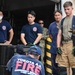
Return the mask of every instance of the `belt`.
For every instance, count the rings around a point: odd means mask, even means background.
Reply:
[[[64,42],[68,42],[72,40],[73,39],[66,39],[68,40],[63,40]]]

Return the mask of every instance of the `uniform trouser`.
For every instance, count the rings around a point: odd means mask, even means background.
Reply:
[[[51,57],[52,65],[52,69],[53,75],[58,75],[58,67],[56,61],[55,63],[56,58],[56,54],[51,53]]]
[[[57,62],[59,67],[62,68],[62,67],[67,68],[63,70],[66,72],[67,70],[66,69],[71,67],[72,71],[72,75],[75,75],[73,71],[74,71],[75,67],[75,57],[72,55],[73,43],[72,41],[67,41],[69,42],[61,42],[63,43],[62,47],[61,45],[62,55],[57,55],[56,62]],[[64,74],[59,73],[61,74],[59,75],[68,75],[66,73]]]

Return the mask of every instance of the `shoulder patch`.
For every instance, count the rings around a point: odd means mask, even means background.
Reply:
[[[33,27],[33,31],[37,31],[37,27]]]
[[[5,30],[6,30],[6,26],[2,26],[2,29]]]

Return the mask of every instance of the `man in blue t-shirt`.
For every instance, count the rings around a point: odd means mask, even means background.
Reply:
[[[36,15],[34,11],[29,11],[27,17],[27,19],[29,23],[24,26],[23,27],[21,31],[21,40],[24,45],[31,44],[33,44],[36,45],[34,44],[39,45],[39,42],[42,37],[42,28],[39,24],[34,22],[35,18]]]
[[[44,67],[40,61],[38,60],[41,54],[42,53],[40,48],[37,46],[31,46],[28,50],[28,55],[27,56],[25,55],[16,54],[11,58],[7,64],[7,69],[10,71],[12,71],[12,75],[45,75]],[[18,46],[17,49],[21,50],[19,49],[24,50],[24,48],[18,48],[19,47],[21,46]]]
[[[0,11],[0,43],[9,44],[10,44],[13,38],[13,30],[10,24],[8,24],[10,23],[5,20],[3,20],[3,13],[4,12]],[[9,39],[7,41],[7,35],[8,31],[10,34],[9,35]]]
[[[57,36],[58,32],[59,28],[58,30],[60,23],[60,22],[62,18],[62,12],[60,10],[56,10],[54,13],[54,15],[55,21],[50,24],[48,32],[49,32],[49,35],[52,40],[50,52],[51,52],[52,66],[53,75],[59,75],[58,73],[58,69],[56,61],[55,63],[57,52]]]

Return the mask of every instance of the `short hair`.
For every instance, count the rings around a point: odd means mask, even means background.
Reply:
[[[62,11],[60,10],[56,10],[55,12],[54,10],[54,16],[58,11],[62,16]]]
[[[36,17],[36,13],[32,10],[27,12],[29,13],[27,14],[30,14],[34,16],[35,17]]]
[[[64,8],[69,6],[73,6],[72,2],[70,1],[66,1],[63,6]]]
[[[38,24],[41,20],[44,24],[44,21],[40,19],[38,22]]]

